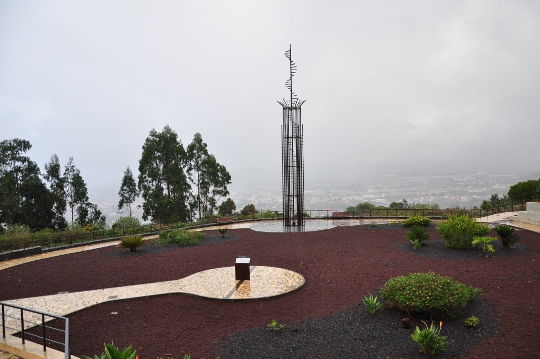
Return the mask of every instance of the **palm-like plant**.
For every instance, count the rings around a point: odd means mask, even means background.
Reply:
[[[139,247],[145,245],[146,243],[141,235],[134,235],[132,236],[127,236],[122,238],[119,245],[125,248],[129,248],[131,252],[135,252],[137,247]]]
[[[495,226],[494,229],[501,238],[504,247],[508,248],[512,245],[518,242],[521,239],[513,232],[515,232],[515,228],[511,226],[505,224],[502,224]]]
[[[421,226],[414,226],[410,228],[410,229],[407,233],[407,239],[412,243],[419,241],[420,242],[426,241],[430,239],[429,233],[426,231],[425,227]]]

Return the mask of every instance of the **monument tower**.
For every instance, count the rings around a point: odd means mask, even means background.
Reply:
[[[301,120],[301,107],[305,100],[301,102],[293,91],[292,81],[296,70],[296,65],[291,59],[291,45],[289,49],[285,54],[289,61],[290,71],[290,77],[286,82],[286,86],[290,92],[290,99],[286,100],[278,101],[282,106],[283,110],[283,122],[281,130],[282,134],[282,180],[283,202],[283,225],[287,227],[294,226],[304,226],[304,174],[303,151],[303,126]]]

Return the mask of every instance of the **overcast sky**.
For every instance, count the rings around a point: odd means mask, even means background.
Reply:
[[[0,1],[0,140],[18,138],[29,140],[34,146],[28,155],[42,167],[55,152],[64,165],[72,155],[89,187],[119,183],[128,164],[136,175],[144,141],[153,127],[160,132],[169,123],[186,147],[199,131],[211,152],[231,173],[233,184],[261,181],[281,184],[280,129],[283,111],[277,101],[287,96],[288,63],[284,53],[292,43],[293,59],[298,66],[293,89],[304,100],[303,113],[306,180],[355,178],[373,174],[446,171],[513,171],[527,174],[540,170],[540,1],[94,1]]]

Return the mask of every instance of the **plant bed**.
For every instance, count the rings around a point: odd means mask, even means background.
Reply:
[[[159,244],[157,240],[147,240],[147,244],[143,247],[137,248],[136,252],[131,252],[121,249],[107,253],[108,257],[121,257],[140,256],[163,252],[166,251],[171,251],[180,250],[185,247],[180,246],[176,243],[172,242],[164,244]],[[238,235],[229,235],[224,238],[223,239],[219,233],[217,234],[207,234],[204,239],[197,244],[199,246],[221,243],[225,242],[232,241],[238,238]]]
[[[120,250],[116,247],[107,247],[23,264],[0,271],[0,300],[123,286],[179,279],[203,270],[233,265],[237,255],[251,255],[253,265],[266,265],[289,269],[302,274],[307,282],[299,291],[268,300],[233,302],[212,300],[183,295],[168,295],[103,303],[69,315],[72,353],[77,356],[101,353],[105,342],[112,342],[121,348],[133,345],[140,358],[156,358],[168,353],[179,359],[188,353],[194,358],[251,358],[247,350],[258,350],[263,358],[285,357],[320,358],[324,353],[326,357],[426,357],[409,337],[416,326],[423,328],[420,318],[412,317],[411,329],[402,329],[403,313],[383,307],[371,316],[360,302],[365,293],[375,293],[389,278],[410,273],[433,271],[482,289],[485,296],[467,305],[460,317],[443,323],[442,335],[447,336],[448,350],[438,357],[460,357],[527,358],[540,350],[540,344],[535,326],[540,319],[540,312],[532,305],[540,289],[540,234],[520,230],[521,241],[506,254],[494,243],[496,251],[493,258],[478,257],[462,258],[465,251],[443,250],[454,257],[425,256],[438,240],[436,236],[416,252],[406,240],[406,228],[387,230],[367,226],[339,227],[318,232],[300,233],[275,233],[255,232],[248,229],[229,230],[224,242],[192,246],[135,256],[126,255],[111,259],[109,253]],[[228,342],[240,334],[260,330],[269,337],[262,341],[247,341],[238,348],[238,355],[229,355]],[[405,334],[412,356],[402,346],[403,354],[375,354],[394,347],[393,326],[397,332]],[[454,324],[472,340],[485,331],[492,334],[468,344],[450,330]],[[266,326],[273,319],[285,326],[279,336],[268,332]],[[474,306],[487,302],[497,317],[491,320]],[[465,327],[463,317],[477,316],[481,321],[475,329]],[[356,311],[370,326],[356,319],[349,310]],[[283,340],[283,348],[274,348],[277,343],[265,340]],[[500,326],[495,334],[487,328],[496,324]],[[207,237],[220,237],[217,231],[209,231]],[[321,329],[317,334],[308,329],[316,325]],[[326,347],[326,337],[336,341]],[[298,354],[280,355],[280,350]],[[385,320],[387,313],[396,320]],[[454,353],[461,346],[468,349]],[[342,324],[338,325],[335,318],[341,318]],[[332,317],[330,322],[319,322]],[[521,246],[527,250],[519,253]]]
[[[400,250],[420,256],[428,258],[454,260],[471,259],[478,259],[485,256],[484,255],[481,248],[477,247],[470,249],[463,249],[465,250],[447,248],[443,239],[436,240],[430,240],[428,244],[422,245],[421,249],[415,250],[409,242],[399,243],[397,246]],[[520,243],[514,244],[511,249],[504,248],[500,241],[496,241],[492,243],[495,250],[495,253],[490,253],[488,258],[515,256],[522,255],[528,253],[528,248],[524,245]]]

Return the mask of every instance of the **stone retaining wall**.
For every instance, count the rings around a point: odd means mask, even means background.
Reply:
[[[520,222],[538,226],[540,226],[540,202],[526,202],[526,211],[519,211],[515,217],[508,218],[512,221]]]
[[[0,261],[8,260],[13,259],[20,258],[28,256],[42,253],[43,251],[41,246],[34,246],[36,247],[31,247],[23,249],[15,250],[7,252],[4,252],[0,253]]]

